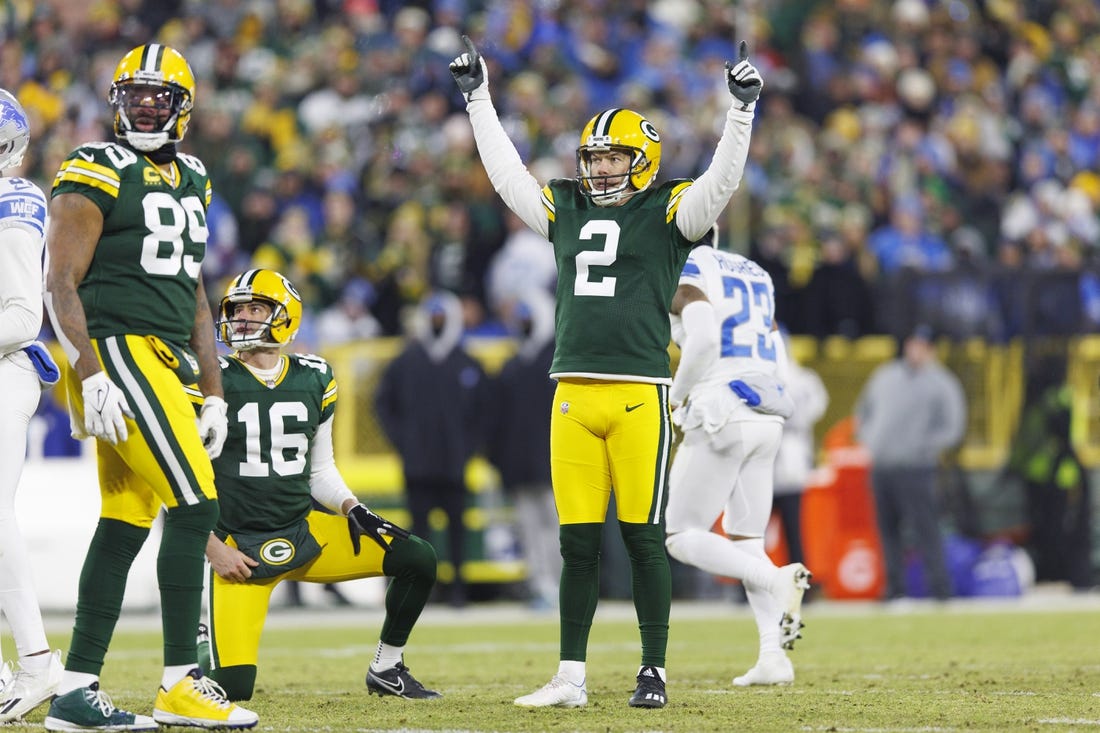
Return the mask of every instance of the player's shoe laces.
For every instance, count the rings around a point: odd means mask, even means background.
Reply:
[[[744,674],[733,679],[733,685],[744,687],[756,685],[788,685],[794,682],[794,672],[792,663],[785,653],[780,652],[761,655],[754,666]]]
[[[152,718],[162,725],[186,726],[210,729],[245,729],[254,727],[258,722],[258,715],[229,701],[223,689],[213,680],[202,675],[201,669],[195,668],[169,690],[162,687],[158,690]]]
[[[637,676],[637,686],[629,701],[630,707],[663,708],[667,702],[665,683],[661,678],[657,668],[651,665],[647,665],[642,667]]]
[[[441,693],[426,688],[412,676],[407,666],[400,662],[395,666],[387,670],[377,671],[369,667],[366,679],[368,694],[377,694],[381,696],[396,696],[408,699],[437,699],[442,697]]]
[[[157,722],[148,716],[140,715],[116,708],[107,694],[99,689],[98,680],[87,687],[78,688],[65,694],[53,697],[44,724],[47,731],[77,732],[82,731],[156,731],[159,727]]]
[[[793,649],[795,641],[801,637],[801,630],[804,626],[801,617],[801,608],[805,591],[809,589],[812,575],[808,569],[800,563],[792,563],[779,568],[780,577],[773,594],[783,613],[780,622],[780,644],[783,649]]]
[[[582,707],[587,704],[587,697],[586,686],[584,682],[577,685],[558,675],[554,675],[546,685],[534,692],[515,699],[513,704],[523,707],[564,707],[569,708]]]
[[[60,650],[51,653],[46,668],[39,670],[27,670],[20,665],[20,669],[16,671],[0,693],[0,723],[6,723],[20,718],[53,696],[61,679],[64,668],[60,658]]]

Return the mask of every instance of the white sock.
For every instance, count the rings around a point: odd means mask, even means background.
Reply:
[[[585,661],[565,660],[559,661],[558,675],[568,681],[572,684],[578,686],[584,685],[586,681],[586,665]]]
[[[660,678],[662,682],[667,682],[666,673],[665,668],[661,667],[654,667],[657,671]],[[650,665],[640,665],[638,674],[640,674],[643,668]]]
[[[370,666],[375,671],[381,671],[393,668],[402,661],[403,651],[404,647],[392,646],[379,641],[375,656]]]
[[[688,529],[671,535],[666,541],[667,550],[675,559],[713,574],[741,580],[746,583],[767,588],[777,569],[765,555],[759,556],[749,550],[747,543],[758,542],[762,551],[763,539],[733,541],[714,532],[696,529]]]
[[[185,677],[190,672],[198,666],[197,662],[189,665],[182,665],[166,666],[163,672],[161,686],[163,689],[168,690]]]
[[[768,589],[769,583],[752,584],[746,581],[745,586],[746,595],[758,629],[760,654],[781,652],[779,644],[779,623],[784,610],[777,607],[774,597]],[[750,556],[767,559],[762,538],[731,541],[743,553]]]
[[[60,695],[66,694],[80,688],[88,687],[99,680],[99,675],[65,670],[63,673],[61,681],[58,687],[57,694]]]

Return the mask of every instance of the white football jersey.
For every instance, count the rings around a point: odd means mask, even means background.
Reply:
[[[47,203],[44,194],[36,184],[26,179],[15,177],[0,177],[0,228],[18,227],[26,230],[38,240],[44,237],[47,224]]]
[[[769,274],[756,263],[740,255],[714,249],[710,246],[698,246],[692,250],[678,282],[694,286],[703,292],[712,305],[715,317],[714,327],[719,333],[719,358],[709,366],[692,391],[714,385],[727,384],[733,379],[751,375],[761,375],[774,378],[779,376],[776,345],[780,333],[772,331],[775,311],[774,287]],[[677,343],[682,343],[683,329],[679,316],[672,315],[672,334]]]

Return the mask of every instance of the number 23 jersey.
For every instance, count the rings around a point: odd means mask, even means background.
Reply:
[[[195,319],[196,293],[208,237],[206,213],[213,191],[204,165],[194,156],[179,154],[174,164],[177,181],[176,187],[149,158],[119,143],[88,143],[74,150],[60,167],[53,184],[52,197],[67,193],[83,194],[103,212],[103,228],[88,271],[77,290],[86,314],[89,336],[97,338],[123,334],[152,334],[176,344],[188,343]]]
[[[704,245],[693,248],[681,274],[679,283],[695,286],[706,295],[714,310],[716,328],[719,332],[719,359],[713,362],[698,382],[699,386],[725,384],[732,379],[757,374],[775,378],[779,372],[775,341],[782,337],[773,330],[775,304],[773,283],[769,274],[755,262],[740,255]],[[683,340],[683,328],[678,314],[671,317],[673,337],[680,344]]]
[[[311,445],[320,425],[334,415],[337,397],[337,385],[330,365],[323,358],[313,355],[283,354],[279,375],[270,382],[263,381],[235,356],[219,357],[222,380],[228,411],[228,433],[221,455],[213,462],[221,512],[217,527],[229,533],[283,529],[306,517],[312,507],[310,495]]]

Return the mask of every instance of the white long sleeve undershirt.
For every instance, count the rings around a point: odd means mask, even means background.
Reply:
[[[356,500],[355,496],[345,482],[336,465],[334,456],[332,434],[333,418],[331,417],[321,423],[312,441],[310,450],[311,462],[311,472],[309,482],[311,495],[318,503],[343,516],[343,504],[349,499]]]

